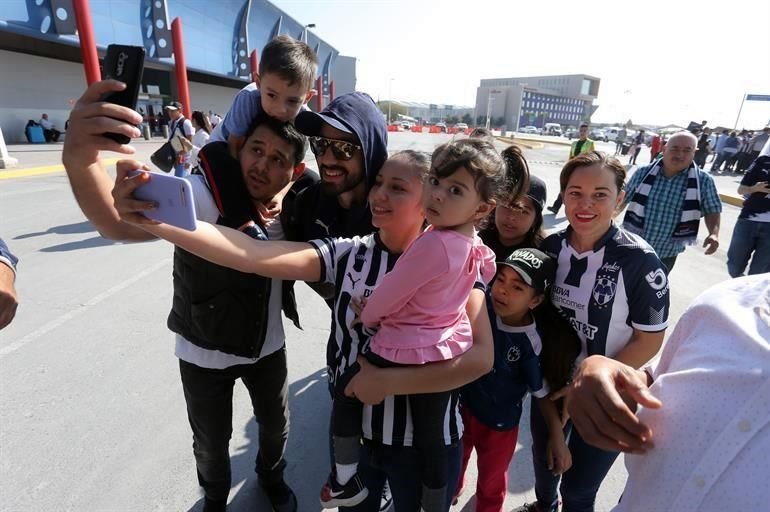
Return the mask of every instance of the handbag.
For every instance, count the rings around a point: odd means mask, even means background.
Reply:
[[[177,127],[182,123],[178,121],[174,126],[167,142],[166,142],[157,150],[150,157],[151,162],[164,172],[172,172],[176,166],[178,153],[172,144]],[[183,123],[184,118],[180,118]]]
[[[168,173],[174,169],[178,155],[169,142],[165,142],[162,146],[151,155],[150,159],[154,165],[163,171]]]

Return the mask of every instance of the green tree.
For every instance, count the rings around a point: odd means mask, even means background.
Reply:
[[[476,119],[476,124],[479,126],[484,126],[486,123],[486,117],[481,115],[478,115]]]
[[[465,114],[462,118],[462,122],[469,125],[473,124],[472,116],[469,114]]]
[[[445,119],[445,122],[449,125],[457,124],[459,121],[458,117],[456,116],[450,116]]]

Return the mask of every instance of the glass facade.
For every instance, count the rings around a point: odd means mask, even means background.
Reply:
[[[565,126],[578,125],[587,117],[587,110],[588,106],[584,100],[572,98],[526,91],[522,94],[521,116],[518,122],[520,126],[532,125],[541,128],[547,123],[558,123]]]
[[[187,68],[206,73],[236,77],[247,77],[250,69],[243,69],[243,51],[248,55],[255,48],[258,54],[267,42],[278,34],[286,34],[298,39],[303,38],[303,24],[289,16],[272,4],[264,0],[97,0],[90,2],[93,27],[97,46],[103,48],[112,43],[144,46],[150,59],[173,64],[173,58],[162,56],[162,49],[171,44],[164,33],[169,30],[168,23],[178,16],[182,21]],[[63,21],[74,22],[74,14],[70,12],[72,6],[53,9],[51,0],[0,0],[2,7],[0,14],[0,31],[16,32],[37,38],[78,45],[78,39],[74,32],[62,33]],[[328,84],[334,61],[340,52],[311,33],[306,33],[307,42],[317,53],[319,60],[319,72],[324,80],[324,93],[328,95]],[[240,41],[242,15],[246,12],[248,19],[246,27],[247,41]],[[166,19],[156,17],[150,21],[153,10],[165,9]],[[164,31],[163,38],[153,33]]]

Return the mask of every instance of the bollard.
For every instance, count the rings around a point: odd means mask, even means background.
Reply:
[[[18,165],[18,160],[10,156],[7,149],[2,132],[2,130],[0,127],[0,169],[3,169],[15,167]]]
[[[162,128],[162,134],[164,139],[168,139],[170,134],[168,125],[163,125]]]
[[[145,140],[149,141],[151,137],[150,128],[149,124],[145,123],[142,126],[142,133]]]

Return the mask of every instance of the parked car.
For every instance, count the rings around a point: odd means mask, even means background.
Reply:
[[[571,140],[572,139],[578,136],[578,130],[575,128],[569,128],[565,131],[564,136]]]
[[[447,132],[447,126],[446,124],[442,122],[439,122],[434,125],[434,126],[438,127],[441,131],[443,133]]]
[[[519,129],[520,133],[531,134],[538,134],[540,130],[536,127],[531,125],[527,125]]]
[[[458,123],[454,125],[454,128],[457,129],[458,132],[463,132],[468,129],[468,125],[465,123]]]
[[[607,137],[606,132],[602,129],[594,128],[589,131],[588,137],[593,140],[598,141],[602,141],[607,142]]]

